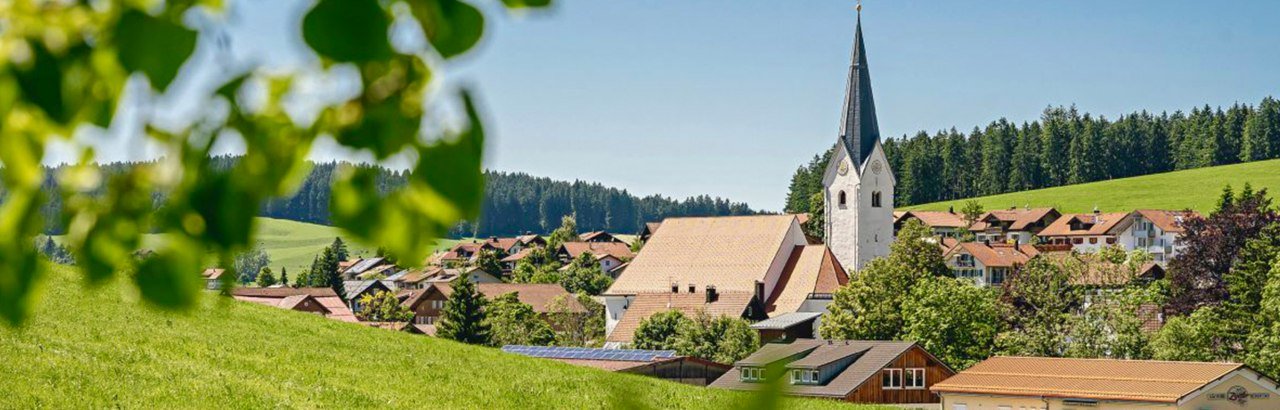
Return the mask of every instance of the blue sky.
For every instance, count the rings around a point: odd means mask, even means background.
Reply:
[[[768,210],[780,210],[793,169],[835,141],[854,24],[853,1],[635,1],[563,0],[550,11],[524,15],[492,14],[483,46],[447,68],[448,81],[476,86],[486,107],[492,133],[486,162],[490,168],[562,179],[596,181],[642,194],[722,196]],[[953,127],[967,130],[1004,116],[1018,122],[1036,119],[1045,106],[1076,104],[1081,110],[1110,117],[1137,110],[1185,110],[1198,105],[1256,104],[1262,97],[1280,93],[1280,1],[1128,1],[987,1],[943,2],[867,0],[863,10],[864,31],[882,135],[893,137]],[[313,59],[289,30],[310,2],[250,0],[230,32],[240,57],[278,64],[305,64]],[[323,145],[314,155],[317,159],[350,156]]]

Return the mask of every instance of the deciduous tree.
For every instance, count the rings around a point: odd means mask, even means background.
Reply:
[[[632,344],[634,348],[641,349],[664,350],[675,349],[678,332],[682,325],[690,320],[681,311],[672,310],[653,314],[641,322],[634,332]]]
[[[539,317],[530,305],[520,302],[517,293],[513,292],[501,295],[490,300],[485,307],[485,322],[489,330],[489,344],[498,347],[509,345],[527,345],[544,346],[551,345],[556,341],[556,336],[549,324]]]
[[[356,315],[361,321],[372,322],[407,322],[413,319],[414,313],[408,308],[402,305],[393,292],[383,291],[379,291],[361,296],[359,302],[362,308]]]

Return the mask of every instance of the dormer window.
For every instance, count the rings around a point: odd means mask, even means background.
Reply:
[[[796,369],[791,371],[791,384],[816,384],[820,383],[819,374],[818,370]]]
[[[764,380],[763,375],[763,369],[755,367],[743,367],[741,371],[740,378],[743,381],[760,381]]]

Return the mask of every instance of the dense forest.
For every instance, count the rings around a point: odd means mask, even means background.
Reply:
[[[1143,111],[1121,116],[1113,121],[1101,116],[1082,114],[1074,106],[1046,108],[1039,120],[1019,125],[1002,118],[966,134],[953,129],[930,135],[922,130],[913,137],[887,138],[882,143],[897,180],[895,205],[903,206],[1127,177],[1163,172],[1276,158],[1280,158],[1280,101],[1268,96],[1256,106],[1236,104],[1225,110],[1206,106],[1185,112],[1154,114]],[[821,178],[830,151],[816,156],[793,175],[786,203],[786,212],[808,212],[811,196],[821,190]]]
[[[486,194],[481,217],[478,222],[465,222],[452,229],[451,236],[470,236],[510,235],[528,232],[546,233],[558,227],[562,216],[575,215],[580,229],[584,231],[603,230],[620,233],[636,233],[647,222],[674,216],[709,216],[750,214],[757,213],[745,204],[703,195],[680,200],[654,195],[639,197],[623,190],[583,181],[569,182],[531,176],[527,174],[487,171],[486,176]],[[372,167],[365,165],[328,162],[314,165],[293,196],[269,200],[260,212],[261,216],[328,225],[330,190],[336,169],[344,165]],[[45,191],[49,200],[42,210],[45,216],[47,233],[58,234],[65,232],[65,226],[57,181],[60,169],[46,169]],[[405,183],[406,171],[379,168],[378,183],[383,193]],[[138,163],[111,163],[100,166],[105,176],[121,174]],[[222,156],[211,159],[217,168],[228,170],[238,157]],[[163,193],[156,193],[153,203],[157,205],[163,201]]]

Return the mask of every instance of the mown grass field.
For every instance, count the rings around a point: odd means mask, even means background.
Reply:
[[[1238,191],[1248,182],[1256,189],[1266,188],[1275,197],[1280,194],[1280,159],[1247,163],[1180,171],[1105,181],[974,198],[988,210],[1015,207],[1054,207],[1063,212],[1091,212],[1096,205],[1102,212],[1142,209],[1192,209],[1206,214],[1214,209],[1223,188],[1228,184]],[[918,205],[900,208],[904,210],[947,210],[950,206],[959,211],[967,200],[959,200]]]
[[[498,350],[334,321],[317,316],[209,296],[203,297],[200,307],[188,313],[161,312],[140,304],[132,286],[122,279],[97,289],[85,289],[78,270],[56,266],[48,277],[33,317],[23,328],[0,328],[0,408],[485,408],[555,409],[559,408],[745,408],[754,398],[752,394],[701,388],[637,376],[619,374],[504,353]],[[790,407],[845,409],[866,408],[828,401],[786,401]]]

